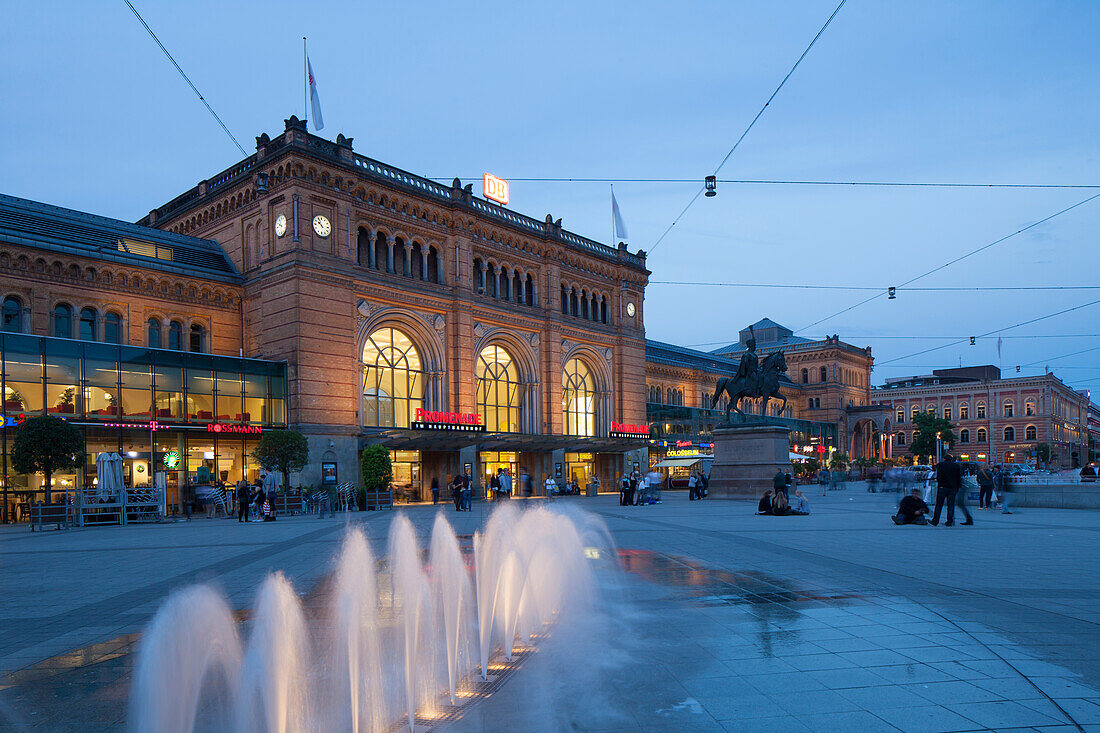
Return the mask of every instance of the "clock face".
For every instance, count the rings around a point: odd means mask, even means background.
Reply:
[[[287,222],[285,215],[279,215],[275,222],[275,232],[276,236],[281,238],[286,234]]]
[[[313,220],[313,227],[318,236],[323,237],[329,236],[331,229],[331,225],[328,219],[322,215],[316,215]]]
[[[633,302],[628,302],[626,309],[627,315],[630,317],[634,317],[636,310],[635,306]]]

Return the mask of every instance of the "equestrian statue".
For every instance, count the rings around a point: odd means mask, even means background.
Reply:
[[[755,336],[750,325],[750,336],[746,343],[746,352],[742,355],[737,371],[733,377],[719,379],[711,405],[716,408],[723,393],[727,395],[729,401],[726,410],[726,419],[729,420],[731,410],[735,410],[743,418],[745,414],[737,405],[742,398],[761,398],[761,416],[766,415],[769,400],[775,397],[783,401],[779,411],[782,415],[787,399],[779,390],[780,375],[786,372],[787,366],[783,352],[776,351],[766,356],[761,363],[757,356]]]

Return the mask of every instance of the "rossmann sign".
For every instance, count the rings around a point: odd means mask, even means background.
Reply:
[[[649,429],[648,425],[622,424],[612,421],[609,437],[614,438],[629,438],[648,439],[649,435]]]
[[[411,429],[422,430],[446,431],[457,432],[484,432],[485,428],[480,415],[476,413],[466,413],[431,411],[416,408],[415,419],[411,424]]]

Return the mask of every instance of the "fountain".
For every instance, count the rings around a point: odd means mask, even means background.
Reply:
[[[596,588],[593,561],[612,546],[601,522],[583,513],[567,514],[543,508],[523,510],[506,503],[493,511],[483,531],[473,536],[473,558],[463,554],[456,534],[442,512],[435,516],[425,555],[410,517],[398,513],[389,527],[386,563],[380,568],[361,529],[350,528],[342,544],[320,608],[306,610],[288,580],[279,572],[267,577],[259,590],[243,650],[233,613],[220,593],[207,586],[191,587],[170,595],[147,628],[140,644],[131,695],[131,727],[136,731],[262,731],[284,733],[311,730],[385,731],[401,723],[411,730],[481,694],[479,680],[490,679],[491,659],[513,660],[515,650],[536,646],[557,622],[592,612]]]

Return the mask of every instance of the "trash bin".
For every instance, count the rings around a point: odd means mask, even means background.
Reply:
[[[586,496],[592,497],[597,496],[598,492],[598,486],[593,483],[588,483],[586,489]]]

